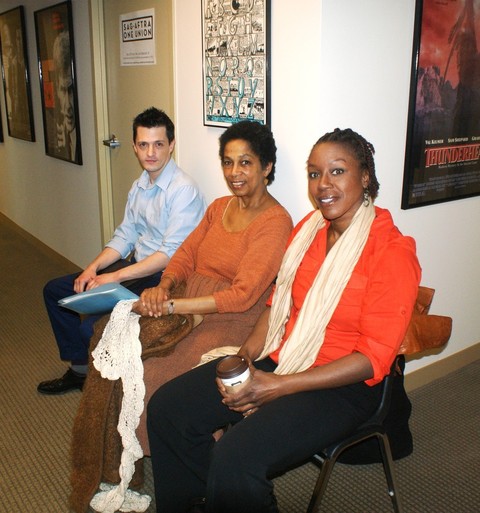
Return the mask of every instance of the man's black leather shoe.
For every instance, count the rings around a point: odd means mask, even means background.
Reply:
[[[60,378],[48,381],[41,382],[37,387],[37,391],[42,394],[55,395],[63,394],[72,390],[82,390],[86,377],[75,373],[70,367],[65,374]]]

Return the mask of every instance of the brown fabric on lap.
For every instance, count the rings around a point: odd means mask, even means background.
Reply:
[[[85,513],[88,509],[90,500],[96,492],[101,481],[119,483],[118,470],[122,448],[121,440],[117,430],[122,394],[122,385],[120,380],[114,382],[103,378],[93,365],[91,353],[100,340],[109,317],[105,316],[96,323],[90,346],[89,371],[84,387],[82,397],[74,423],[71,448],[72,464],[71,480],[72,490],[69,500],[70,507],[77,513]],[[174,349],[174,346],[193,329],[193,316],[173,315],[159,319],[140,318],[140,339],[143,348],[142,358],[171,353]],[[131,485],[138,488],[143,482],[142,463],[137,463],[136,470]]]

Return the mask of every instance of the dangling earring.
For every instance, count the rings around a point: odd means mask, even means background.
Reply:
[[[363,205],[366,207],[368,207],[370,203],[370,196],[368,190],[368,188],[364,188],[363,195],[363,200],[364,198]]]

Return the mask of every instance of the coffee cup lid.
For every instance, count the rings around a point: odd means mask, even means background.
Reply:
[[[216,370],[218,377],[226,379],[240,375],[248,369],[248,363],[244,358],[237,355],[233,355],[222,358],[217,364]]]

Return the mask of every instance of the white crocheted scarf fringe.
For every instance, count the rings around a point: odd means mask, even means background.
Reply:
[[[350,225],[340,237],[328,253],[306,296],[291,334],[279,353],[279,363],[274,373],[289,374],[299,372],[308,368],[313,364],[323,343],[326,329],[369,237],[371,225],[375,217],[375,209],[371,200],[368,206],[360,206],[354,216]],[[265,346],[257,360],[265,358],[280,346],[292,304],[292,286],[299,266],[306,252],[312,243],[319,230],[325,226],[325,221],[320,211],[316,211],[296,234],[286,251],[277,278],[269,319],[269,326]],[[225,346],[204,354],[201,359],[201,364],[225,355],[238,353],[238,347]]]
[[[148,495],[143,495],[128,489],[135,469],[135,462],[144,455],[135,432],[144,407],[145,387],[143,377],[143,364],[141,358],[142,348],[139,338],[140,329],[139,316],[131,311],[132,306],[135,300],[127,300],[117,303],[106,326],[101,339],[92,354],[94,366],[100,373],[103,378],[111,380],[122,379],[123,395],[117,430],[121,436],[123,448],[119,470],[119,474],[121,479],[118,485],[101,484],[100,489],[91,500],[90,505],[96,511],[104,513],[125,512],[145,512],[148,508],[152,498]]]

